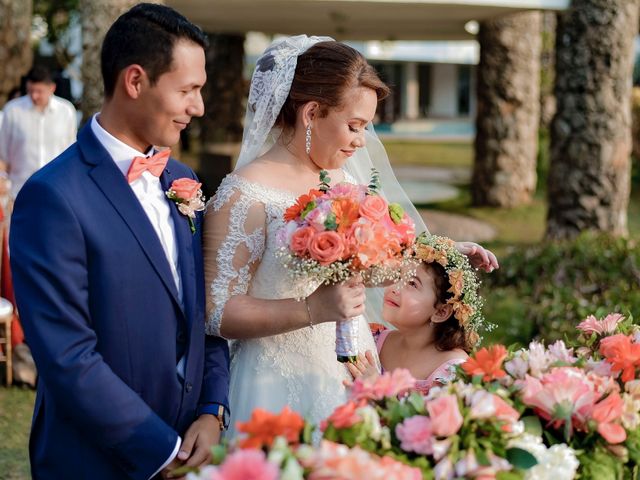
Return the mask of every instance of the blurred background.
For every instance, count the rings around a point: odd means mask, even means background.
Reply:
[[[639,0],[164,0],[208,32],[210,43],[207,55],[208,82],[204,91],[206,116],[193,122],[172,152],[198,172],[209,197],[230,169],[239,150],[249,80],[257,57],[276,36],[290,34],[329,35],[360,50],[392,88],[393,94],[378,106],[375,127],[387,149],[394,171],[434,233],[481,243],[495,251],[502,267],[491,275],[482,274],[485,316],[498,327],[485,335],[484,343],[528,343],[532,338],[560,339],[587,315],[611,312],[640,316],[640,57]],[[56,94],[72,101],[78,108],[80,125],[100,108],[102,93],[99,58],[102,37],[115,18],[136,3],[129,0],[0,0],[0,110],[14,88],[24,88],[23,75],[35,64],[45,64],[58,73]],[[30,387],[0,387],[0,478],[15,479],[29,478],[27,441],[34,396]]]

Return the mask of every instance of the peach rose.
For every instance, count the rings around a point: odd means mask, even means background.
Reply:
[[[172,182],[170,190],[172,190],[179,199],[189,200],[195,197],[202,184],[193,179],[187,178],[181,178]]]
[[[431,426],[434,435],[444,437],[448,437],[456,433],[462,427],[463,419],[459,409],[457,397],[454,395],[448,395],[434,399],[427,403],[426,407],[432,422]]]
[[[382,218],[386,214],[388,213],[388,205],[386,201],[381,197],[377,195],[368,195],[360,205],[359,212],[361,216],[375,222]]]
[[[319,232],[314,235],[309,245],[309,252],[312,258],[316,260],[322,265],[328,265],[340,259],[345,248],[344,242],[340,236],[335,231],[325,231],[323,232]]]
[[[315,229],[307,226],[295,230],[291,237],[290,243],[290,247],[293,252],[300,257],[304,257],[308,253],[309,249],[309,245],[313,236],[315,233]]]

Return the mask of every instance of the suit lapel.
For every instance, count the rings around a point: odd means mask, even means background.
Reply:
[[[141,248],[177,305],[180,306],[177,289],[164,251],[154,229],[140,203],[128,184],[126,180],[107,152],[93,134],[90,128],[90,122],[78,133],[78,144],[87,163],[95,165],[88,173],[92,179],[124,221],[135,237]]]
[[[193,317],[195,302],[195,294],[196,274],[194,261],[193,246],[194,237],[190,229],[188,218],[178,210],[176,203],[167,199],[171,204],[171,213],[174,224],[178,253],[179,271],[182,283],[182,291],[184,310],[188,323],[191,324]],[[160,177],[160,182],[164,191],[168,191],[171,184],[177,177],[167,167]]]

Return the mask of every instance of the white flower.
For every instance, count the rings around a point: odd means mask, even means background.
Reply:
[[[524,357],[524,353],[521,349],[520,351],[516,352],[512,360],[506,362],[504,366],[506,371],[513,377],[519,379],[525,379],[527,373],[529,369],[529,365],[527,361]]]
[[[525,433],[521,436],[511,441],[509,447],[516,447],[527,451],[533,455],[539,463],[530,469],[525,471],[525,480],[571,480],[575,477],[579,464],[574,450],[569,447],[565,444],[557,444],[547,449],[540,437]]]
[[[547,348],[552,358],[552,362],[557,361],[572,364],[577,360],[573,353],[573,349],[568,349],[565,344],[562,340],[558,340]]]
[[[450,459],[447,457],[443,459],[435,466],[433,471],[434,473],[435,480],[449,480],[453,479],[454,475],[454,468],[452,463]]]
[[[288,457],[283,468],[280,475],[280,480],[304,480],[304,470],[297,460],[293,457]]]
[[[376,410],[371,405],[367,405],[357,409],[356,412],[363,420],[362,424],[364,428],[363,432],[367,432],[369,437],[378,442],[381,438],[382,433],[382,429],[379,416]]]
[[[530,343],[529,348],[529,365],[532,376],[536,377],[540,377],[547,368],[550,362],[548,361],[550,360],[543,344],[534,341]]]

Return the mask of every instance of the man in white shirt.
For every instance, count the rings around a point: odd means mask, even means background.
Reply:
[[[172,8],[141,2],[119,17],[106,34],[100,54],[105,97],[100,113],[79,131],[77,142],[27,180],[16,199],[11,226],[11,261],[16,297],[25,333],[40,375],[30,441],[31,472],[34,478],[72,478],[99,480],[169,478],[178,466],[198,467],[206,463],[228,420],[229,352],[225,339],[204,335],[205,295],[201,242],[202,211],[192,219],[183,214],[166,194],[179,181],[196,187],[183,193],[188,201],[199,188],[194,171],[155,148],[175,145],[192,118],[204,115],[201,90],[206,80],[205,59],[206,35]]]
[[[75,141],[77,130],[76,110],[70,102],[54,95],[56,86],[51,73],[44,67],[34,66],[27,75],[27,95],[7,102],[3,110],[3,120],[0,129],[0,169],[6,171],[11,182],[11,193],[14,198],[25,182],[32,174],[60,154]]]

